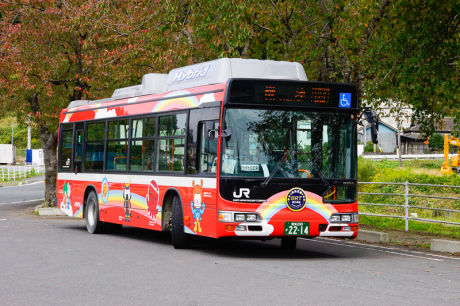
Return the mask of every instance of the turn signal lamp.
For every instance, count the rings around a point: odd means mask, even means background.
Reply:
[[[358,226],[352,226],[351,229],[353,231],[357,231],[358,230]]]
[[[234,231],[235,230],[235,226],[233,225],[226,225],[225,228],[227,231]]]
[[[222,212],[218,214],[218,217],[219,221],[224,222],[230,222],[232,221],[232,217],[231,213],[226,213]]]

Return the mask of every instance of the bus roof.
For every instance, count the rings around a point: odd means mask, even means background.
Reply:
[[[142,79],[142,84],[115,90],[111,98],[91,101],[89,100],[80,100],[74,101],[69,104],[68,108],[74,108],[80,106],[103,103],[122,99],[169,92],[179,90],[209,85],[226,83],[228,79],[232,78],[283,79],[304,81],[308,80],[303,67],[300,63],[293,62],[251,59],[230,58],[224,58],[215,60],[173,69],[167,74],[145,74]]]

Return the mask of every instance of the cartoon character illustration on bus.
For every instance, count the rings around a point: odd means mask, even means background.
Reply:
[[[192,182],[193,190],[193,201],[191,201],[191,208],[193,215],[194,220],[195,218],[194,227],[194,231],[196,234],[197,230],[201,233],[202,231],[201,226],[202,216],[205,210],[205,204],[203,200],[202,202],[203,197],[203,193],[202,188],[203,184],[203,180],[201,180],[201,185],[195,185],[195,181]]]
[[[102,182],[102,188],[101,186],[102,192],[102,200],[104,204],[107,204],[109,195],[109,186],[107,178],[104,178]]]
[[[64,185],[63,192],[63,199],[60,206],[61,210],[63,210],[66,214],[71,215],[73,214],[72,209],[70,198],[70,185],[69,183],[65,183]]]
[[[125,222],[130,222],[130,218],[132,217],[131,212],[131,196],[130,185],[131,181],[130,179],[129,183],[124,183],[125,187],[123,195],[124,201],[125,220]]]
[[[146,196],[146,200],[148,207],[148,212],[152,219],[157,219],[157,217],[159,210],[159,204],[158,206],[159,200],[159,188],[157,184],[154,180],[152,180],[148,188],[148,192]]]

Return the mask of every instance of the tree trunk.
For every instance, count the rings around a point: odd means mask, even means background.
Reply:
[[[45,205],[52,206],[56,206],[57,170],[57,140],[58,130],[50,133],[48,127],[45,122],[42,121],[41,116],[41,110],[39,102],[39,92],[34,92],[27,99],[30,105],[38,126],[44,156],[45,172]]]
[[[50,206],[57,206],[56,199],[57,177],[57,131],[53,133],[44,133],[40,132],[41,141],[44,155],[45,173],[45,205]]]

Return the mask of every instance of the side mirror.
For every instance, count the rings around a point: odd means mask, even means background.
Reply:
[[[214,121],[206,121],[205,124],[205,140],[207,140],[211,141],[215,139],[215,132],[217,131],[214,127]]]
[[[372,125],[371,123],[371,137],[372,141],[374,144],[378,144],[378,122],[377,124],[373,123]]]
[[[371,131],[371,137],[372,141],[374,144],[378,144],[378,125],[379,121],[378,116],[376,112],[373,108],[369,107],[365,107],[361,116],[360,117],[364,116],[364,118],[371,126],[370,125]]]
[[[214,128],[215,122],[213,121],[206,121],[205,124],[204,129],[205,127],[205,140],[211,141],[215,139],[215,134],[216,132],[220,132],[221,137],[227,137],[231,135],[232,133],[232,129],[229,128],[224,130],[219,130]]]

